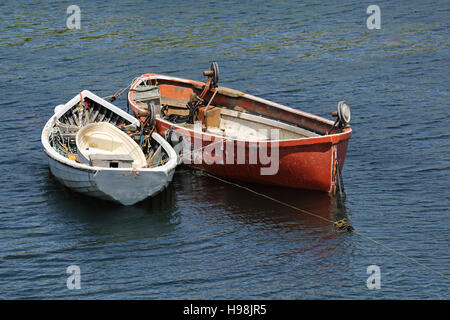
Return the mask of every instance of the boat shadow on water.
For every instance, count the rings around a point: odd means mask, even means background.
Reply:
[[[64,203],[63,208],[74,207],[88,214],[103,215],[114,214],[118,212],[125,211],[131,212],[136,211],[151,213],[156,212],[160,213],[163,212],[169,213],[176,210],[175,203],[175,195],[172,184],[170,184],[161,192],[154,196],[146,199],[131,206],[125,206],[115,202],[87,196],[83,194],[74,191],[64,186],[49,172],[45,180],[45,187],[48,199],[55,203]]]
[[[76,192],[64,186],[49,172],[44,178],[43,187],[49,208],[49,213],[56,219],[68,225],[76,225],[83,235],[96,237],[95,242],[115,242],[156,237],[172,232],[176,225],[180,223],[180,216],[177,210],[175,193],[171,184],[159,194],[131,206],[124,206],[114,202],[87,196]]]
[[[270,199],[235,186],[214,179],[203,174],[202,172],[185,167],[179,167],[176,172],[172,183],[159,194],[131,206],[124,206],[114,202],[91,197],[75,192],[64,186],[48,172],[44,180],[44,187],[49,205],[54,206],[57,212],[79,220],[80,222],[95,225],[105,223],[109,226],[110,232],[124,232],[123,228],[113,222],[123,219],[130,221],[134,219],[142,223],[140,228],[147,228],[154,229],[155,225],[172,228],[180,222],[186,208],[192,209],[202,215],[210,214],[219,219],[228,219],[247,224],[262,224],[271,229],[283,229],[287,231],[297,231],[301,229],[311,232],[322,232],[333,228],[332,222],[347,218],[345,203],[338,198],[323,192],[270,186],[226,180],[271,198]],[[301,210],[294,209],[276,202],[280,201]],[[212,212],[207,208],[213,208]],[[145,222],[141,221],[145,217]]]
[[[345,196],[341,198],[324,192],[248,183],[226,179],[230,184],[215,179],[204,174],[200,171],[184,167],[177,169],[174,180],[177,191],[190,197],[193,203],[202,204],[206,207],[214,207],[214,210],[222,210],[227,218],[236,219],[246,223],[262,223],[275,228],[296,228],[301,225],[305,229],[322,229],[334,228],[333,222],[348,218],[345,203]],[[203,214],[208,214],[207,209]]]

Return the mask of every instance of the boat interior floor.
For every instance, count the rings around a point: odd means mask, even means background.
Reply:
[[[319,137],[320,135],[311,131],[289,124],[276,120],[244,112],[237,111],[226,108],[220,108],[220,117],[219,126],[208,126],[205,132],[216,135],[238,140],[253,141],[283,140],[309,138],[312,137]],[[201,130],[202,126],[201,120],[193,124],[189,123],[177,124],[183,127],[193,130]]]

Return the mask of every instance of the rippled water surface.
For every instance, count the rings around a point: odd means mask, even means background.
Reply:
[[[0,1],[0,164],[2,187],[0,194],[0,298],[193,299],[243,298],[294,299],[364,298],[449,299],[450,127],[450,96],[449,1],[376,1],[381,9],[381,30],[366,29],[366,8],[373,2],[313,2],[269,1],[256,4],[252,1],[198,3],[188,1],[46,2]],[[77,195],[64,188],[50,175],[40,141],[40,132],[57,104],[64,103],[85,88],[101,96],[109,96],[142,73],[152,72],[200,80],[211,60],[220,62],[221,84],[328,118],[340,100],[347,100],[351,106],[353,131],[343,174],[347,196],[344,209],[337,205],[336,199],[322,193],[250,185],[251,188],[331,220],[347,217],[357,231],[416,260],[422,266],[357,234],[335,232],[331,224],[186,168],[179,168],[170,187],[161,195],[129,208]],[[70,30],[66,28],[67,7],[73,3],[81,7],[81,30]],[[81,290],[66,289],[66,267],[75,264],[81,268]],[[375,264],[381,268],[381,290],[367,290],[367,266]],[[116,104],[125,109],[125,97],[121,95]]]

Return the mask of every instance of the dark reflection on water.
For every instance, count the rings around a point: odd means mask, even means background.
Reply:
[[[338,212],[337,207],[336,198],[325,193],[321,192],[278,187],[247,183],[235,180],[225,180],[238,186],[231,185],[227,186],[222,182],[206,176],[202,179],[196,182],[194,187],[192,184],[192,177],[188,175],[181,180],[183,193],[193,193],[192,198],[200,203],[204,203],[212,205],[215,207],[219,206],[225,210],[238,213],[246,213],[244,221],[251,223],[267,221],[274,224],[274,220],[284,219],[287,221],[295,221],[302,224],[307,228],[312,225],[316,226],[320,222],[325,220],[324,226],[329,225],[334,221],[336,216],[341,216],[344,214],[342,210]],[[288,205],[298,208],[298,210],[279,204],[277,207],[273,201],[255,193],[259,193],[268,197],[285,203]],[[239,219],[243,215],[230,213],[229,217]],[[237,186],[250,189],[255,192],[254,194]],[[202,173],[196,172],[193,174],[202,176]],[[312,215],[317,215],[323,218],[323,220]]]
[[[61,185],[49,172],[44,182],[44,186],[43,190],[49,201],[55,205],[54,209],[61,213],[63,219],[68,219],[76,222],[85,227],[85,236],[94,237],[101,237],[101,242],[120,242],[124,241],[144,239],[148,237],[156,237],[171,232],[179,219],[176,213],[176,196],[173,190],[173,186],[169,185],[165,190],[154,197],[145,200],[133,206],[126,207],[116,203],[86,196],[75,192]]]
[[[357,299],[366,298],[449,299],[448,280],[355,234],[336,232],[331,222],[346,218],[357,231],[410,256],[441,273],[448,274],[450,231],[448,221],[450,171],[448,121],[450,114],[448,1],[402,1],[398,2],[378,1],[382,16],[381,30],[371,31],[366,28],[366,4],[350,1],[328,2],[219,2],[199,8],[180,1],[153,3],[130,1],[96,3],[81,0],[81,30],[66,29],[66,8],[73,3],[16,1],[0,3],[0,88],[4,94],[0,96],[0,175],[3,187],[0,196],[0,298],[180,299],[185,298]],[[85,88],[101,96],[111,95],[142,73],[153,72],[198,80],[213,59],[219,62],[222,85],[328,118],[338,101],[347,100],[352,110],[353,131],[343,173],[346,195],[344,205],[325,193],[243,184],[251,189],[322,217],[308,215],[232,185],[226,184],[189,169],[179,167],[169,188],[157,197],[128,208],[78,195],[63,187],[51,176],[40,143],[40,131],[58,103],[64,103]],[[66,289],[66,267],[79,264],[82,274],[82,290],[73,291]],[[377,264],[382,272],[382,290],[367,290],[367,266]],[[124,94],[115,103],[125,111],[126,101]]]

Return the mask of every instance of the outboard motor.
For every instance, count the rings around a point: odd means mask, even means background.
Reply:
[[[131,90],[135,92],[134,94],[134,99],[142,108],[147,110],[145,115],[150,117],[149,121],[149,125],[153,126],[155,122],[156,114],[159,114],[161,109],[161,95],[158,86],[149,84],[145,85],[141,85]]]
[[[211,64],[210,70],[203,71],[203,75],[208,78],[199,96],[194,92],[191,96],[187,106],[189,110],[188,122],[192,124],[198,119],[201,118],[202,123],[206,123],[206,120],[202,120],[202,119],[206,119],[206,113],[210,104],[218,91],[219,73],[219,68],[218,63],[214,61]],[[207,103],[206,97],[209,92],[213,92],[211,97]],[[199,110],[201,107],[203,110],[203,114],[199,114]]]
[[[341,101],[338,103],[337,110],[331,112],[332,117],[337,117],[337,118],[331,129],[329,130],[327,134],[330,134],[331,132],[336,126],[341,129],[348,127],[351,119],[351,115],[350,108],[347,103],[346,101]]]
[[[345,128],[345,127],[349,126],[350,121],[351,119],[351,115],[350,108],[346,102],[344,101],[340,101],[338,104],[337,112],[337,116],[340,123],[341,127]]]
[[[211,67],[210,70],[203,71],[203,75],[209,78],[207,83],[210,85],[208,86],[217,87],[219,80],[219,68],[218,63],[214,61],[214,62],[211,63]]]

